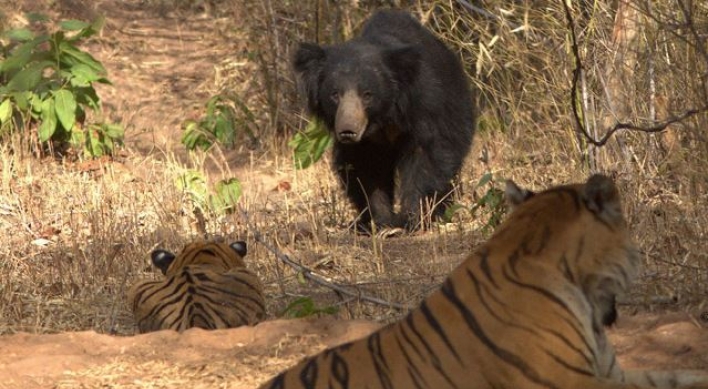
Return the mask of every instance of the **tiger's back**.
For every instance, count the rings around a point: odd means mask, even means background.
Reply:
[[[165,250],[155,250],[152,254],[152,261],[165,275],[164,279],[142,281],[133,286],[128,293],[128,299],[131,303],[138,330],[142,333],[166,329],[181,331],[194,327],[209,329],[231,328],[243,325],[254,325],[265,318],[265,305],[261,283],[257,276],[247,269],[243,260],[247,252],[245,243],[239,241],[231,244],[209,241],[197,241],[186,245],[177,256]]]
[[[614,296],[626,288],[636,273],[639,262],[636,249],[626,228],[617,191],[613,183],[604,176],[593,176],[584,184],[557,187],[538,194],[521,196],[512,213],[489,240],[455,269],[439,290],[431,295],[406,317],[360,340],[327,350],[298,364],[270,380],[262,388],[540,388],[672,388],[687,384],[708,388],[708,376],[703,372],[621,372],[612,349],[605,336],[603,325],[614,311]],[[519,188],[511,183],[508,197],[513,198]]]

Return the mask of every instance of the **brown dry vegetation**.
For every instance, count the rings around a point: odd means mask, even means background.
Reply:
[[[570,97],[574,66],[570,35],[561,2],[482,1],[488,16],[466,8],[461,1],[309,1],[67,0],[36,2],[12,0],[0,4],[0,29],[23,25],[23,11],[47,12],[53,19],[107,17],[105,30],[84,47],[107,66],[113,86],[98,90],[112,119],[126,126],[126,145],[115,158],[96,161],[34,159],[13,152],[17,138],[5,140],[0,147],[0,334],[57,332],[85,330],[124,335],[133,334],[133,322],[123,297],[127,286],[144,277],[156,277],[149,264],[149,252],[157,246],[173,250],[197,236],[218,236],[249,241],[249,266],[263,278],[271,318],[281,317],[284,308],[298,297],[310,297],[319,307],[338,306],[337,319],[364,318],[388,323],[406,312],[359,301],[301,280],[252,237],[254,228],[271,244],[328,279],[389,301],[414,306],[439,283],[487,234],[488,210],[469,211],[490,186],[475,188],[484,173],[493,173],[495,187],[506,177],[534,189],[585,178],[592,169],[612,173],[623,191],[629,222],[645,255],[645,270],[636,286],[622,300],[623,312],[681,310],[697,317],[708,309],[708,255],[703,247],[708,231],[708,143],[705,138],[708,116],[703,112],[654,135],[635,131],[617,132],[606,147],[595,148],[577,134]],[[349,37],[376,6],[410,4],[408,8],[462,56],[472,83],[478,88],[481,116],[474,147],[461,175],[462,190],[457,202],[464,206],[451,223],[437,225],[432,231],[388,239],[353,235],[345,228],[354,216],[324,160],[304,171],[295,171],[286,145],[288,138],[305,124],[288,61],[298,40],[336,42]],[[585,78],[581,86],[585,125],[599,137],[617,121],[649,124],[706,104],[708,5],[693,1],[691,25],[674,1],[664,0],[623,11],[633,23],[619,23],[611,1],[575,2],[574,21]],[[223,91],[233,92],[253,111],[257,143],[243,136],[235,149],[188,154],[179,142],[182,120],[198,116],[206,98]],[[197,217],[188,196],[174,185],[187,168],[199,170],[212,182],[225,177],[239,177],[245,190],[240,204],[248,215]]]

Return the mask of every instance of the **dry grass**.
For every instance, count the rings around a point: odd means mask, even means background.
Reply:
[[[158,246],[176,250],[195,236],[205,234],[249,241],[249,264],[264,280],[270,316],[276,318],[295,297],[310,296],[318,306],[338,306],[340,318],[361,317],[388,322],[404,313],[341,297],[329,290],[303,282],[263,247],[254,243],[242,215],[220,216],[206,214],[206,225],[200,226],[188,197],[174,183],[187,167],[200,171],[212,182],[224,177],[239,177],[245,189],[241,204],[256,229],[281,250],[331,280],[352,285],[387,300],[414,305],[427,294],[487,235],[482,230],[489,216],[468,211],[487,188],[474,189],[481,175],[491,172],[497,181],[507,177],[535,189],[585,178],[591,169],[586,156],[597,154],[575,135],[568,97],[573,66],[565,20],[556,1],[540,7],[533,3],[486,1],[493,18],[470,13],[453,1],[422,2],[411,9],[461,54],[479,91],[482,114],[474,148],[460,177],[464,188],[457,202],[465,207],[452,224],[438,226],[429,232],[391,239],[357,236],[345,229],[354,216],[325,161],[305,171],[295,171],[284,147],[286,137],[278,136],[304,125],[288,62],[294,42],[300,39],[334,41],[350,36],[373,6],[339,5],[313,12],[322,2],[226,2],[217,10],[207,1],[207,11],[238,24],[221,23],[208,39],[247,39],[248,44],[228,42],[244,49],[231,53],[228,47],[210,47],[220,58],[210,79],[194,81],[202,92],[235,91],[256,115],[260,148],[188,155],[174,142],[145,154],[129,147],[117,160],[92,163],[28,159],[11,152],[12,142],[0,147],[0,313],[0,333],[63,331],[85,329],[131,335],[133,322],[123,298],[126,287],[141,278],[155,276],[148,263],[149,251]],[[708,198],[706,194],[708,147],[702,130],[707,120],[705,113],[658,135],[625,133],[620,144],[600,150],[596,169],[612,172],[624,192],[627,215],[645,256],[646,271],[625,302],[633,309],[676,308],[690,310],[706,309],[708,258],[702,244],[708,233]],[[706,64],[690,43],[690,30],[670,32],[657,21],[640,31],[645,43],[660,37],[665,55],[654,57],[656,98],[648,98],[646,61],[640,63],[625,97],[630,103],[624,121],[645,118],[650,107],[661,116],[692,107],[701,102],[696,83],[686,84],[686,71],[705,73]],[[590,92],[594,99],[588,114],[599,129],[610,108],[604,105],[600,77],[611,55],[612,10],[597,8],[592,19],[578,19]],[[131,115],[132,106],[117,105],[129,128],[147,115]],[[706,23],[705,9],[696,9],[697,22]],[[659,14],[672,3],[666,0],[653,8]],[[694,62],[677,64],[674,58],[682,56]],[[102,45],[116,38],[104,34]]]

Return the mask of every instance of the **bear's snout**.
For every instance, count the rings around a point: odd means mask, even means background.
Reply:
[[[335,132],[337,140],[341,143],[356,143],[361,140],[368,124],[368,120],[362,99],[356,92],[351,90],[344,93],[340,98],[335,120]]]

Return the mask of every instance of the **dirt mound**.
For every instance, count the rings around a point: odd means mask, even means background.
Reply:
[[[19,334],[0,337],[0,388],[77,388],[110,387],[114,388],[171,387],[186,384],[194,388],[209,387],[252,388],[269,377],[307,355],[323,348],[361,337],[378,328],[379,324],[363,321],[335,321],[332,317],[314,320],[280,320],[265,322],[257,326],[226,330],[209,331],[194,329],[179,334],[170,330],[129,337],[120,337],[98,334],[93,331],[44,335]]]
[[[180,334],[170,331],[164,331],[130,337],[116,337],[89,332],[66,333],[50,335],[17,334],[0,338],[0,388],[164,388],[182,386],[197,388],[219,387],[240,388],[252,388],[306,356],[328,347],[361,337],[380,327],[380,324],[364,321],[337,321],[331,318],[305,320],[280,320],[265,322],[257,326],[226,330],[208,331],[193,329]],[[610,336],[620,355],[620,362],[624,368],[663,368],[708,369],[708,331],[685,315],[674,314],[662,316],[644,314],[631,317],[623,317],[616,329],[610,330]]]

